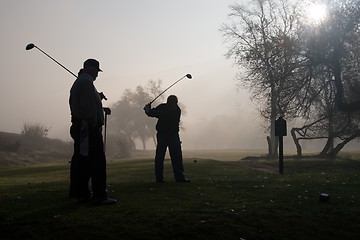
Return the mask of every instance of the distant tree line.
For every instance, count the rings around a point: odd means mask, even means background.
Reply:
[[[269,155],[277,155],[277,139],[275,135],[275,120],[281,115],[294,125],[290,132],[297,149],[297,154],[302,155],[301,141],[319,139],[324,139],[325,143],[320,155],[332,157],[336,156],[347,143],[360,137],[360,0],[349,0],[345,1],[335,0],[326,1],[328,14],[321,22],[310,22],[304,7],[312,1],[272,0],[250,0],[245,4],[235,4],[230,6],[231,11],[230,15],[231,23],[222,25],[221,30],[228,45],[227,57],[234,59],[239,68],[237,77],[240,86],[250,89],[252,93],[252,99],[257,105],[261,115],[269,124],[268,131]]]

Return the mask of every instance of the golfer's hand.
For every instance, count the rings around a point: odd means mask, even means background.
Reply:
[[[110,115],[111,113],[111,109],[107,107],[103,107],[103,109],[106,115]]]
[[[149,113],[149,112],[151,109],[151,104],[150,103],[146,105],[145,105],[143,109],[144,109],[145,113]]]
[[[101,100],[103,100],[103,99],[107,100],[107,99],[103,92],[100,92],[99,95]]]

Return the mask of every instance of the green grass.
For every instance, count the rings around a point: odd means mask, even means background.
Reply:
[[[67,161],[13,168],[0,169],[0,239],[178,239],[349,239],[357,239],[360,234],[360,162],[356,160],[342,159],[333,160],[313,159],[309,158],[305,160],[285,159],[285,175],[246,168],[238,161],[221,161],[197,158],[196,164],[191,158],[185,158],[184,163],[186,176],[191,179],[192,183],[178,183],[174,182],[169,159],[165,165],[165,184],[154,183],[153,163],[151,159],[108,160],[108,186],[109,196],[118,200],[118,204],[109,206],[101,206],[90,203],[80,205],[73,199],[68,198],[69,168]],[[276,167],[277,161],[255,160],[258,165]],[[330,193],[330,202],[319,202],[319,193]]]

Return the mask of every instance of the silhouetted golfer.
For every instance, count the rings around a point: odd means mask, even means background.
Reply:
[[[164,160],[165,155],[167,147],[169,147],[169,149],[175,180],[178,182],[191,182],[187,179],[184,176],[183,160],[182,155],[181,144],[179,136],[179,127],[181,112],[181,110],[178,105],[178,98],[174,95],[172,95],[167,98],[167,103],[160,104],[155,108],[151,108],[151,104],[145,105],[144,109],[146,114],[150,117],[155,117],[159,119],[156,125],[157,135],[157,143],[155,161],[155,174],[157,182],[164,182],[163,174]]]
[[[77,163],[79,156],[78,155],[79,150],[75,150],[74,148],[74,153],[71,160],[70,171],[70,186],[69,197],[77,197],[77,193],[76,188],[77,184],[76,182],[78,177],[77,174],[76,168],[78,164],[78,161]],[[102,93],[98,93],[100,97],[101,100],[105,99],[107,100],[104,94],[101,92]],[[85,69],[81,68],[78,73],[78,78],[82,73],[83,75],[84,70]],[[75,140],[74,147],[75,148],[77,148],[78,143]],[[75,139],[76,137],[77,136],[72,137]],[[104,111],[105,113],[105,109],[104,107]]]
[[[94,59],[89,59],[84,62],[83,71],[78,77],[71,88],[69,101],[72,118],[72,125],[70,131],[71,135],[74,140],[74,149],[73,162],[71,168],[72,182],[78,202],[90,201],[92,198],[97,202],[103,204],[112,204],[116,203],[116,199],[111,199],[107,197],[106,188],[106,158],[103,144],[102,127],[104,124],[104,114],[100,96],[93,84],[97,77],[99,71],[103,71],[99,67],[99,62]],[[90,178],[92,183],[92,196],[88,186]]]

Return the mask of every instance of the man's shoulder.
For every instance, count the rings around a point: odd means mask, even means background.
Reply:
[[[94,83],[92,83],[91,79],[86,76],[82,75],[81,75],[75,80],[74,85],[91,85]]]
[[[163,104],[159,104],[156,108],[157,109],[163,109],[167,107],[166,103],[161,103]]]
[[[77,80],[82,81],[87,81],[92,82],[93,79],[92,78],[89,74],[84,73],[80,75],[79,75],[77,79]]]

